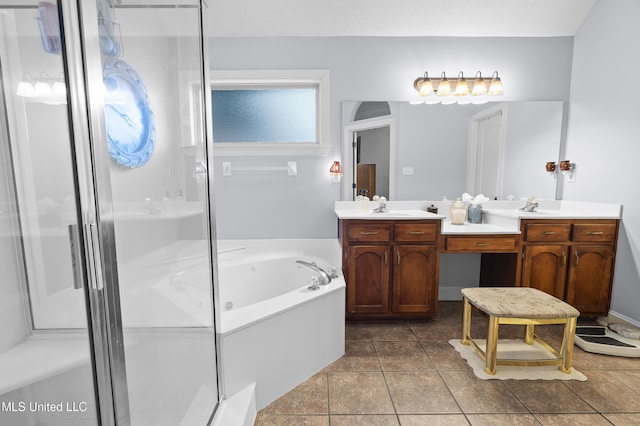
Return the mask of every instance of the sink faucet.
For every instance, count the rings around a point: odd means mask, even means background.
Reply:
[[[310,269],[318,274],[320,278],[320,285],[325,285],[329,284],[332,280],[332,276],[330,275],[324,270],[318,266],[314,263],[307,262],[302,260],[297,260],[296,263]]]
[[[519,209],[519,210],[527,212],[535,212],[538,206],[537,198],[533,197],[529,197],[525,206]]]
[[[381,196],[382,197],[378,197],[377,202],[378,200],[378,208],[374,209],[374,212],[381,213],[383,213],[387,211],[387,205],[386,203],[387,201],[385,197]]]

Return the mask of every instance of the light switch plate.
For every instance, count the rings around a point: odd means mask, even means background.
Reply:
[[[414,168],[412,167],[403,167],[402,172],[403,175],[413,175],[414,173]]]

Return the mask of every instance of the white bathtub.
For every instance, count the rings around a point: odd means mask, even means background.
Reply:
[[[223,392],[230,396],[255,383],[255,401],[258,411],[344,354],[345,281],[341,274],[329,284],[317,290],[308,290],[308,285],[315,272],[296,264],[296,259],[314,263],[326,270],[331,266],[339,266],[340,248],[337,240],[282,240],[233,242],[240,248],[224,253],[225,243],[219,244],[219,305],[221,309],[219,330],[221,351]]]

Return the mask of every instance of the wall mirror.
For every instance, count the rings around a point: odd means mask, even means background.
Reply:
[[[562,136],[563,101],[515,101],[474,105],[412,105],[407,102],[374,102],[346,101],[342,103],[343,177],[342,200],[353,200],[358,193],[364,193],[371,198],[374,194],[386,196],[389,200],[439,200],[446,197],[453,200],[464,192],[474,195],[482,193],[491,199],[524,198],[535,196],[540,199],[556,199],[557,177],[546,172],[545,163],[549,161],[559,161]]]

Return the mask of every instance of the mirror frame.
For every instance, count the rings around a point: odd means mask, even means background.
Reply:
[[[395,178],[396,124],[396,118],[392,115],[379,117],[355,121],[351,121],[343,126],[342,145],[342,149],[343,169],[350,170],[350,173],[345,173],[342,180],[342,187],[341,200],[353,201],[355,198],[353,184],[355,171],[353,153],[354,135],[359,131],[368,130],[388,126],[390,131],[389,174],[389,200],[395,200],[396,191]]]

